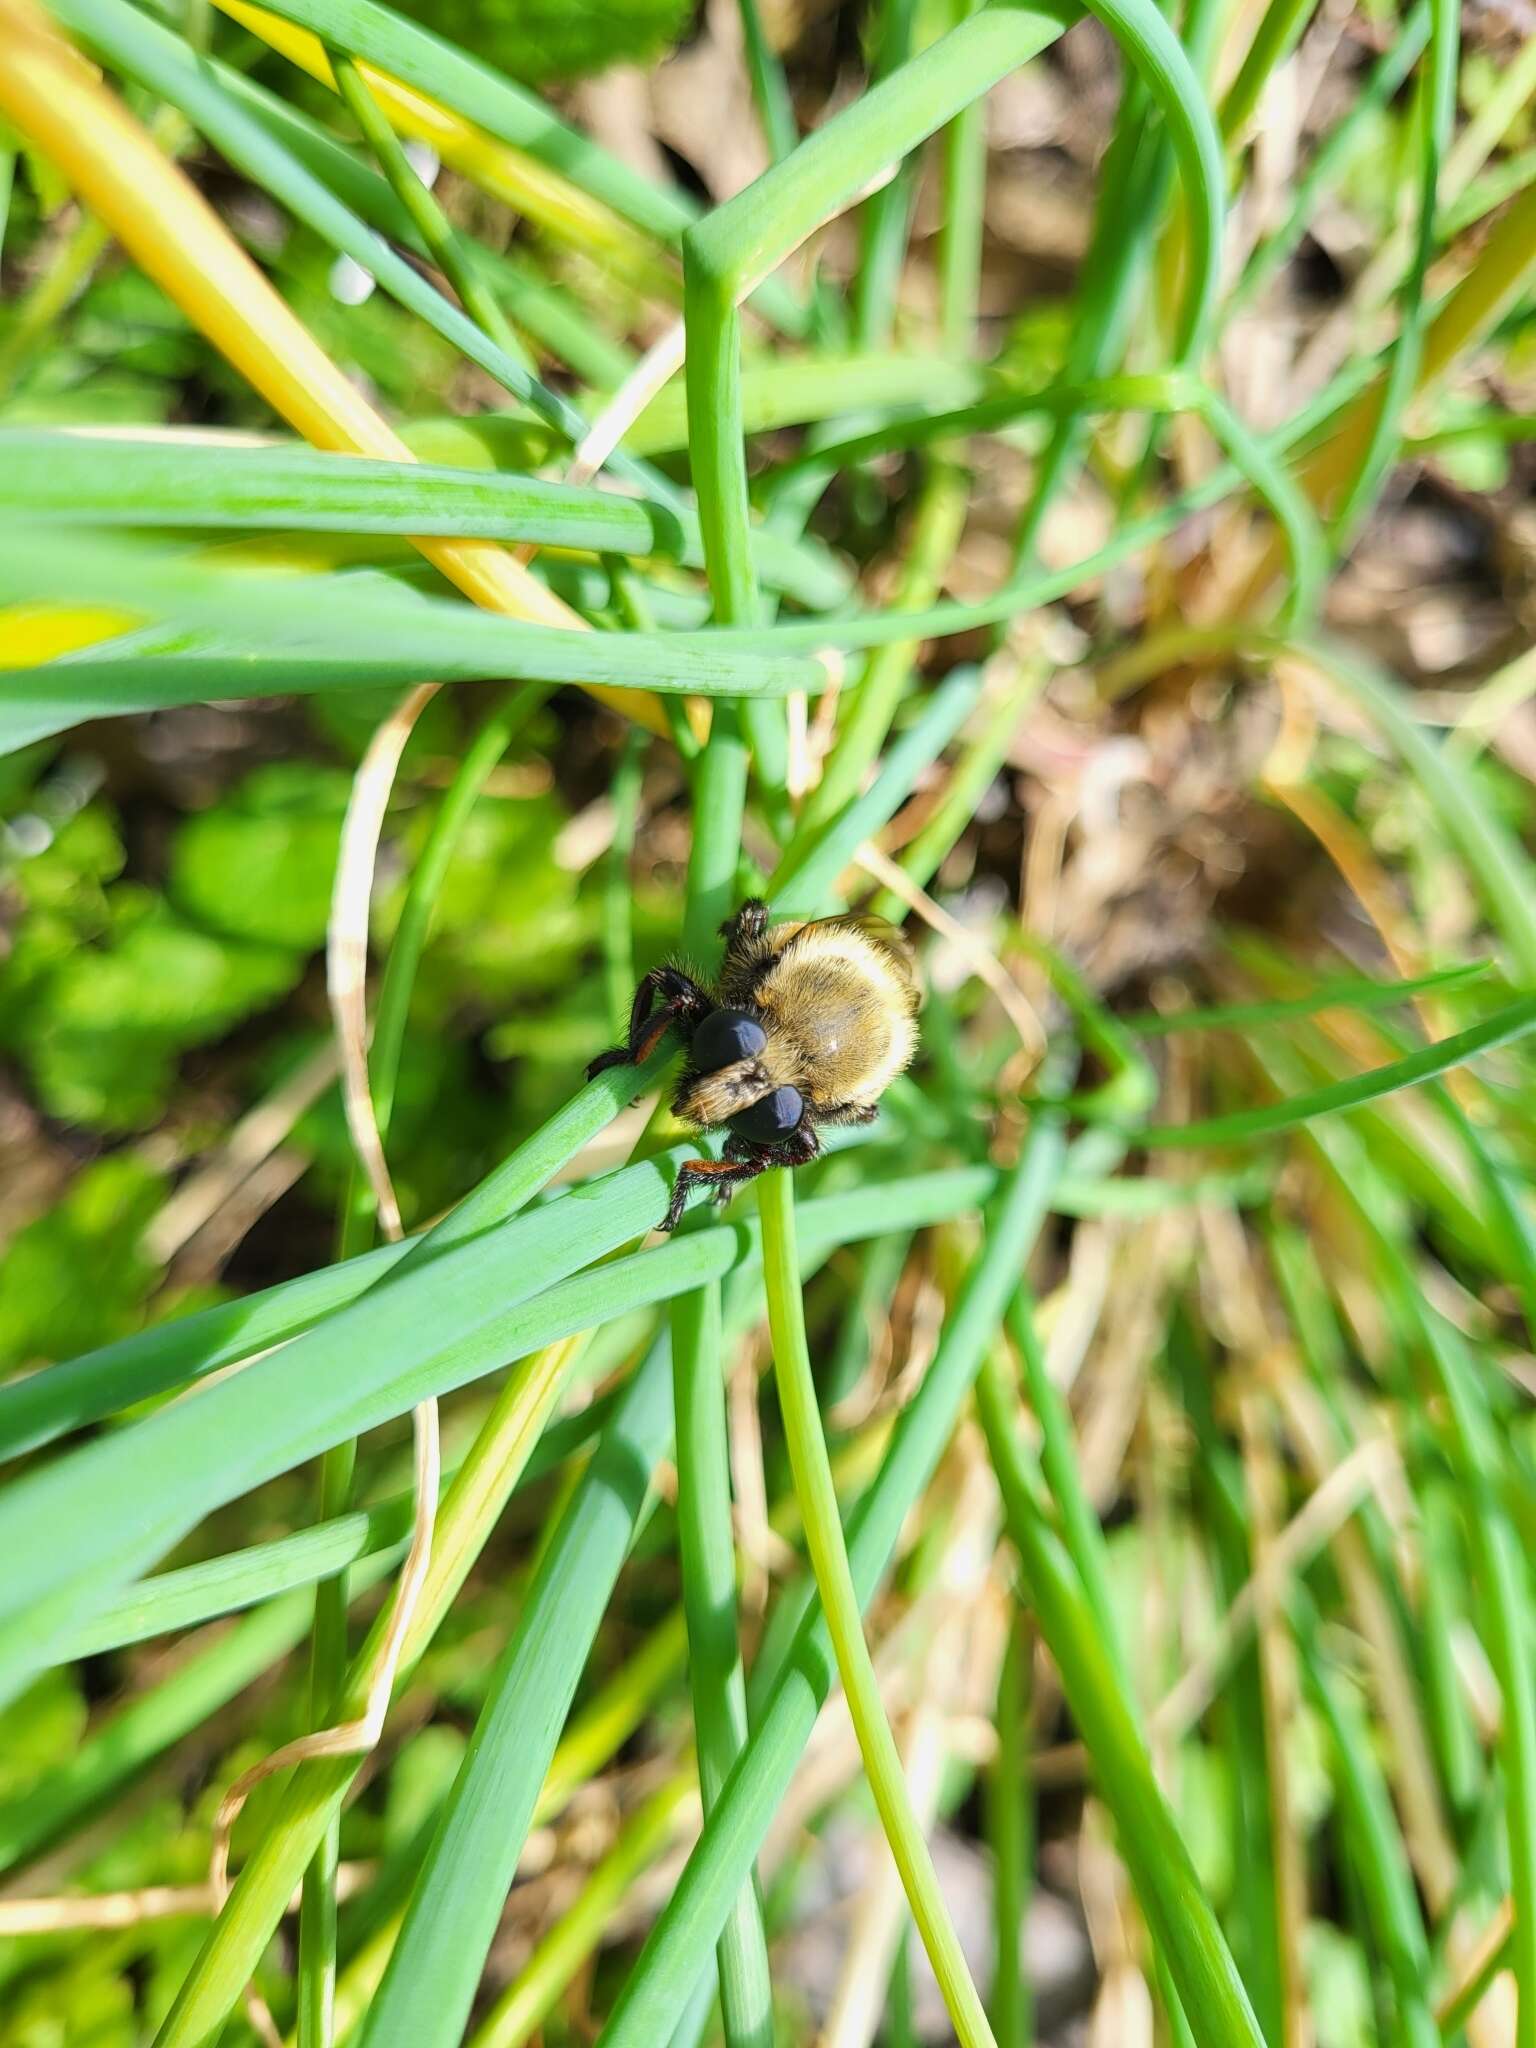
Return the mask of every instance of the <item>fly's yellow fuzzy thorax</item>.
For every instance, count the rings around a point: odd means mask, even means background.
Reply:
[[[770,1038],[763,1062],[775,1079],[798,1086],[815,1108],[873,1103],[910,1061],[915,1048],[916,989],[904,959],[851,923],[835,920],[804,926],[790,937],[755,993]]]

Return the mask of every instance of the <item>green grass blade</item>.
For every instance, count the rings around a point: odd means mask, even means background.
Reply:
[[[1367,1908],[1393,1991],[1402,2048],[1439,2048],[1440,2037],[1427,2001],[1431,1957],[1423,1917],[1389,1792],[1364,1718],[1331,1671],[1317,1639],[1316,1613],[1304,1588],[1295,1588],[1290,1599],[1307,1685],[1329,1734],[1335,1758],[1335,1780]]]
[[[1316,0],[1270,0],[1235,78],[1222,101],[1220,112],[1220,131],[1225,142],[1232,143],[1245,128],[1272,73],[1282,65],[1296,45],[1316,4]]]
[[[1442,164],[1454,127],[1456,114],[1460,13],[1454,0],[1430,0],[1431,23],[1428,72],[1422,92],[1418,215],[1412,256],[1399,295],[1401,316],[1389,368],[1369,434],[1332,520],[1335,543],[1341,550],[1349,544],[1373,506],[1401,447],[1403,415],[1419,378],[1428,323],[1426,296],[1427,273],[1435,250],[1436,211]]]
[[[790,1173],[774,1168],[758,1182],[768,1312],[787,1447],[820,1602],[877,1811],[949,2014],[963,2048],[995,2048],[994,2038],[942,1896],[924,1834],[908,1795],[900,1757],[882,1702],[846,1548],[831,1467],[820,1422],[805,1330]]]
[[[121,604],[168,621],[39,666],[1,670],[0,752],[12,751],[84,720],[232,695],[299,694],[412,682],[427,673],[445,681],[502,679],[654,686],[670,694],[748,697],[822,688],[827,670],[817,658],[730,652],[697,635],[577,631],[531,625],[453,602],[415,595],[380,578],[358,575],[277,578],[169,568],[165,560],[115,541],[104,552],[52,528],[27,537],[13,526],[2,538],[0,588],[29,588],[31,603],[57,592],[66,604]]]
[[[334,47],[326,52],[337,90],[380,169],[410,219],[422,244],[452,287],[466,313],[503,352],[517,360],[526,360],[488,286],[476,252],[449,222],[433,192],[421,180],[353,58]]]
[[[0,1389],[0,1454],[13,1455],[276,1344],[350,1302],[408,1257],[432,1257],[510,1219],[569,1161],[663,1073],[668,1057],[660,1053],[643,1067],[611,1069],[590,1081],[505,1160],[430,1233],[158,1327]]]
[[[269,10],[437,98],[485,130],[566,177],[626,219],[665,241],[674,241],[697,212],[696,203],[680,190],[656,185],[557,116],[544,100],[430,31],[371,0],[281,0]]]
[[[1033,1879],[1034,1793],[1029,1771],[1025,1710],[1031,1649],[1017,1610],[1010,1602],[1007,1642],[1001,1667],[996,1700],[996,1752],[987,1780],[988,1833],[994,1865],[994,1973],[991,1991],[991,2015],[998,2048],[1029,2048],[1034,2037],[1032,1985],[1021,1966],[1021,1944]]]
[[[409,1501],[401,1497],[372,1509],[346,1513],[296,1533],[144,1579],[113,1600],[59,1648],[61,1657],[73,1662],[164,1634],[192,1628],[206,1621],[259,1604],[332,1575],[373,1556],[383,1554],[386,1566],[399,1557],[410,1527]]]
[[[254,119],[185,43],[122,0],[58,0],[52,11],[113,65],[175,107],[243,171],[337,249],[351,256],[387,291],[574,443],[586,429],[582,415],[566,400],[546,386],[376,235],[288,151],[275,133]]]
[[[11,1689],[48,1659],[48,1645],[102,1607],[116,1586],[149,1563],[208,1509],[340,1441],[545,1345],[744,1266],[757,1257],[756,1230],[748,1224],[719,1224],[556,1283],[514,1307],[509,1272],[521,1264],[514,1223],[490,1233],[423,1266],[406,1313],[396,1289],[411,1283],[401,1276],[340,1312],[336,1318],[185,1404],[178,1404],[15,1483],[0,1501],[0,1532],[9,1543],[12,1526],[46,1532],[51,1549],[33,1541],[5,1589],[0,1671]],[[976,1206],[993,1184],[988,1169],[955,1169],[806,1204],[804,1239],[813,1252],[894,1227],[918,1227]],[[534,1240],[544,1246],[582,1229],[591,1255],[643,1232],[666,1209],[666,1174],[650,1163],[626,1169],[618,1190],[595,1183],[536,1212],[529,1223],[557,1216],[555,1230]],[[497,1304],[490,1317],[474,1324],[476,1294]],[[134,1512],[134,1542],[123,1542],[124,1501]],[[457,1343],[444,1343],[446,1324],[470,1325]]]
[[[1108,542],[1061,570],[1026,570],[1011,577],[988,598],[972,602],[946,601],[912,612],[850,612],[814,622],[792,621],[746,635],[731,629],[712,629],[710,637],[721,644],[836,647],[846,649],[876,646],[898,640],[950,636],[1008,620],[1017,614],[1053,602],[1161,540],[1192,514],[1222,501],[1246,481],[1235,463],[1224,464],[1155,513],[1122,524]],[[1320,395],[1258,443],[1268,455],[1279,455],[1318,434],[1371,380],[1374,364],[1356,360]]]
[[[397,1943],[360,2035],[360,2048],[408,2040],[418,2048],[459,2043],[548,1768],[591,1645],[645,1504],[652,1471],[672,1439],[669,1350],[658,1340],[630,1385],[540,1562],[517,1626],[493,1673],[471,1745],[421,1865]]]
[[[1465,861],[1491,918],[1501,933],[1523,984],[1536,987],[1536,890],[1531,862],[1516,837],[1491,810],[1463,761],[1445,743],[1428,733],[1413,715],[1400,688],[1379,669],[1331,641],[1308,637],[1300,643],[1302,651],[1360,702],[1422,786],[1447,835]]]
[[[719,1284],[711,1283],[679,1299],[672,1308],[671,1335],[678,1485],[677,1524],[689,1649],[689,1673],[702,1805],[708,1817],[747,1738],[747,1716],[736,1601],[736,1553],[723,1387],[724,1352]],[[732,1907],[719,1943],[718,1966],[725,2048],[773,2048],[773,2004],[766,1935],[754,1878],[750,1877]]]
[[[0,512],[91,525],[479,537],[634,557],[657,557],[701,568],[704,554],[695,513],[672,500],[603,490],[508,473],[372,460],[293,445],[245,449],[20,429],[0,431]],[[750,543],[759,572],[768,586],[809,605],[831,609],[848,595],[847,574],[826,551],[807,541],[790,546],[771,533],[754,528]]]
[[[398,1388],[431,1360],[439,1371],[484,1354],[484,1331],[554,1281],[644,1232],[665,1206],[668,1177],[654,1162],[635,1166],[427,1257],[430,1235],[389,1282],[342,1308],[333,1318],[192,1402],[164,1408],[127,1431],[97,1441],[15,1485],[0,1503],[0,1526],[12,1519],[32,1530],[27,1570],[14,1574],[0,1603],[0,1633],[24,1660],[30,1652],[22,1616],[37,1602],[49,1613],[56,1598],[82,1616],[188,1530],[211,1507],[395,1413]]]
[[[54,1440],[60,1435],[264,1350],[314,1326],[335,1309],[346,1306],[426,1240],[419,1237],[291,1281],[239,1301],[220,1304],[0,1388],[0,1443],[9,1456]],[[946,1173],[886,1185],[896,1202],[940,1203],[939,1214],[953,1214],[986,1198],[993,1181],[987,1169],[961,1169],[959,1178]],[[710,1255],[709,1270],[722,1272],[735,1262],[725,1241],[734,1235],[720,1225],[723,1236]],[[483,1214],[461,1227],[466,1239],[501,1218]],[[629,1076],[632,1070],[615,1069],[588,1086],[611,1094],[611,1074]],[[664,1299],[673,1289],[664,1279],[659,1293],[643,1295],[646,1301]],[[852,1236],[864,1235],[861,1209],[855,1209]]]
[[[824,1623],[814,1610],[801,1622],[785,1663],[754,1716],[753,1735],[615,2006],[601,2038],[604,2048],[649,2048],[668,2036],[679,2005],[688,1998],[708,1963],[731,1900],[737,1895],[835,1677],[835,1665]],[[879,1475],[862,1499],[849,1524],[849,1559],[860,1604],[867,1605],[883,1575],[903,1522],[928,1484],[1045,1210],[1064,1149],[1058,1127],[1042,1119],[1033,1127],[1025,1155],[989,1212],[987,1237],[920,1387],[898,1421]]]
[[[1430,1307],[1411,1262],[1376,1201],[1369,1169],[1335,1126],[1310,1134],[1346,1203],[1376,1255],[1378,1269],[1399,1326],[1413,1346],[1457,1485],[1473,1559],[1480,1633],[1502,1695],[1500,1749],[1506,1784],[1505,1822],[1516,1921],[1512,1958],[1518,1993],[1516,2048],[1536,2044],[1536,1678],[1533,1664],[1529,1576],[1518,1537],[1500,1502],[1501,1437],[1464,1338]]]
[[[994,1358],[983,1363],[977,1385],[980,1412],[1003,1495],[1009,1530],[1018,1549],[1029,1600],[1060,1672],[1063,1688],[1118,1827],[1121,1845],[1140,1900],[1166,1958],[1195,2038],[1209,2048],[1264,2048],[1258,2024],[1173,1816],[1164,1801],[1088,1600],[1061,1544],[1050,1528],[1042,1490],[1019,1438],[1005,1377]]]
[[[299,1333],[360,1294],[391,1270],[420,1239],[413,1238],[252,1294],[198,1311],[0,1386],[0,1457],[12,1459],[140,1401],[193,1381]]]
[[[1335,1009],[1364,1013],[1396,1006],[1420,994],[1455,991],[1489,975],[1492,961],[1475,961],[1419,976],[1389,981],[1364,976],[1342,977],[1321,984],[1305,996],[1219,1005],[1166,1013],[1142,1013],[1122,1020],[1128,1030],[1141,1037],[1158,1037],[1203,1030],[1242,1030],[1297,1018],[1305,1018]]]
[[[1536,1027],[1536,997],[1527,997],[1501,1010],[1483,1022],[1393,1062],[1330,1085],[1262,1107],[1179,1126],[1149,1126],[1135,1134],[1135,1143],[1153,1149],[1187,1149],[1205,1145],[1234,1143],[1287,1131],[1318,1117],[1354,1108],[1433,1078],[1484,1052],[1524,1036]]]

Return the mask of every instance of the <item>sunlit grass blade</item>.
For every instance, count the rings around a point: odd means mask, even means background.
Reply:
[[[697,212],[696,202],[680,188],[659,185],[643,176],[577,128],[562,120],[544,100],[415,22],[369,0],[283,0],[271,13],[308,29],[412,85],[442,98],[459,113],[592,194],[625,218],[663,240],[674,240]]]
[[[664,1339],[654,1344],[608,1427],[544,1554],[519,1620],[492,1676],[471,1748],[422,1862],[394,1951],[359,2038],[364,2045],[409,2040],[423,2048],[460,2040],[544,1778],[592,1641],[646,1500],[653,1468],[672,1440],[670,1356]]]
[[[807,1613],[754,1717],[752,1736],[614,2008],[601,2038],[605,2048],[648,2048],[668,2034],[678,2008],[707,1966],[730,1904],[744,1880],[835,1677],[835,1662],[824,1624],[816,1612]],[[927,1485],[956,1420],[1018,1270],[1044,1216],[1063,1152],[1060,1130],[1043,1120],[1032,1131],[1024,1158],[990,1212],[986,1245],[968,1276],[924,1380],[897,1423],[879,1475],[857,1506],[848,1524],[849,1559],[860,1605],[868,1604],[888,1562],[903,1521]]]
[[[748,1733],[736,1596],[737,1568],[723,1384],[724,1351],[719,1288],[711,1283],[676,1301],[671,1317],[678,1535],[689,1643],[689,1676],[702,1805],[706,1815],[713,1810]],[[773,2048],[773,1997],[762,1910],[753,1876],[741,1890],[722,1934],[718,1959],[721,2008],[726,2048]]]
[[[270,1600],[382,1553],[386,1563],[397,1560],[410,1523],[409,1503],[403,1497],[366,1511],[350,1512],[288,1536],[142,1580],[104,1608],[62,1649],[72,1661],[175,1631]]]
[[[1352,1109],[1431,1079],[1482,1053],[1520,1038],[1536,1028],[1536,997],[1528,997],[1499,1011],[1481,1023],[1374,1070],[1290,1099],[1180,1126],[1149,1126],[1136,1133],[1135,1142],[1150,1149],[1190,1148],[1207,1145],[1235,1143],[1283,1132],[1322,1116]]]
[[[354,1302],[330,1320],[189,1403],[176,1405],[15,1484],[0,1502],[0,1532],[12,1523],[46,1533],[51,1548],[29,1547],[27,1572],[12,1575],[0,1630],[1,1670],[10,1689],[47,1660],[54,1639],[98,1610],[116,1586],[149,1564],[207,1509],[338,1442],[541,1346],[721,1276],[757,1255],[750,1226],[722,1224],[551,1285],[541,1246],[581,1238],[593,1258],[643,1232],[664,1213],[669,1185],[663,1168],[650,1163],[626,1169],[594,1210],[592,1188],[476,1237]],[[805,1243],[821,1249],[906,1222],[912,1227],[973,1208],[993,1183],[988,1169],[957,1169],[807,1205]],[[514,1307],[506,1259],[518,1256],[506,1233],[531,1226],[545,1285],[528,1278],[529,1299]],[[99,1511],[102,1498],[135,1501],[135,1541],[126,1545],[119,1524]],[[291,1380],[304,1390],[296,1409],[285,1390]],[[358,1318],[343,1345],[336,1325]],[[350,1338],[366,1338],[366,1352],[352,1353]],[[488,1319],[475,1320],[487,1299],[494,1304]],[[444,1341],[455,1325],[464,1333],[457,1344]]]
[[[1247,1003],[1232,1003],[1159,1013],[1145,1013],[1122,1020],[1137,1036],[1158,1037],[1203,1030],[1244,1030],[1296,1018],[1309,1017],[1335,1008],[1363,1012],[1395,1007],[1421,994],[1456,990],[1489,976],[1493,962],[1475,961],[1396,981],[1386,981],[1363,976],[1343,977],[1322,984],[1306,995]]]
[[[129,1405],[194,1380],[300,1334],[361,1295],[426,1239],[416,1238],[291,1281],[237,1302],[214,1306],[0,1388],[0,1446],[9,1454],[41,1444]],[[923,1214],[955,1214],[985,1199],[994,1181],[989,1169],[964,1168],[915,1178],[904,1187],[888,1182],[885,1189],[899,1203],[907,1192]],[[657,1272],[660,1290],[640,1297],[655,1302],[675,1291],[666,1273],[680,1265],[720,1274],[748,1255],[736,1232],[720,1225],[706,1260],[667,1258]],[[489,1228],[501,1218],[490,1212],[465,1222],[466,1237]],[[813,1202],[803,1220],[816,1228],[818,1215],[830,1224],[832,1213]],[[851,1235],[867,1235],[862,1209],[850,1209]]]
[[[370,62],[359,69],[384,114],[402,133],[428,143],[444,161],[519,214],[527,214],[551,234],[578,247],[643,292],[662,298],[676,293],[675,272],[647,234],[636,231],[624,217],[560,171],[519,147],[509,146],[484,126],[463,118],[440,99],[407,84]],[[236,0],[220,0],[221,10],[324,85],[335,87],[324,41],[267,8]],[[473,65],[463,54],[377,8],[371,12],[430,43],[432,73]],[[352,42],[374,42],[355,18],[332,28],[332,11],[327,8],[325,36],[331,45],[359,55]],[[563,127],[534,101],[547,129]]]
[[[485,538],[632,557],[657,557],[701,568],[703,557],[696,516],[671,501],[555,482],[531,476],[345,457],[294,445],[233,450],[164,436],[151,440],[14,430],[0,433],[0,511],[74,525],[361,533]],[[754,530],[751,547],[766,585],[813,607],[834,607],[848,595],[848,575],[828,552],[810,541],[790,545],[769,531]]]
[[[610,677],[654,682],[671,695],[773,697],[819,686],[827,671],[816,657],[722,651],[706,640],[654,633],[575,633],[428,597],[362,572],[336,578],[229,575],[115,540],[94,545],[86,538],[64,556],[55,533],[26,537],[13,526],[0,540],[0,585],[29,580],[60,590],[110,589],[158,622],[37,666],[5,669],[6,691],[0,706],[0,750],[11,750],[83,720],[228,695],[235,679],[255,695],[410,683],[428,672],[442,680],[574,681],[607,690]],[[444,547],[491,544],[443,542]]]
[[[928,1848],[906,1788],[901,1760],[881,1701],[844,1540],[836,1493],[819,1417],[805,1331],[789,1174],[778,1168],[759,1181],[759,1209],[763,1227],[765,1285],[786,1441],[825,1625],[829,1633],[872,1794],[911,1909],[959,2039],[966,2048],[995,2048],[993,2036],[941,1892]]]

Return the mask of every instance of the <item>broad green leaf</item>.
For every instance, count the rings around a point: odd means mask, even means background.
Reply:
[[[67,1357],[118,1337],[138,1324],[159,1268],[141,1250],[145,1227],[164,1197],[164,1176],[128,1153],[119,1151],[81,1169],[59,1200],[16,1234],[4,1252],[5,1285],[0,1288],[0,1372],[12,1367]],[[90,1286],[80,1285],[83,1273],[90,1273]]]
[[[422,0],[408,0],[403,12],[417,17],[435,33],[499,66],[512,77],[534,86],[556,80],[571,80],[603,71],[616,64],[649,64],[685,34],[696,0],[443,0],[441,5],[425,6]]]
[[[167,882],[172,900],[183,913],[206,929],[229,938],[303,951],[318,949],[324,943],[334,871],[350,781],[344,772],[304,761],[271,764],[246,778],[210,809],[191,817],[177,833]]]

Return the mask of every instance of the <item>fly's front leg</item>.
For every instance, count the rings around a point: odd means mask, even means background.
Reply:
[[[734,1006],[748,1006],[752,1003],[757,987],[777,956],[773,942],[768,938],[769,916],[766,904],[759,899],[751,899],[719,927],[726,943],[719,977],[722,1001]]]
[[[769,1149],[771,1156],[771,1163],[790,1168],[806,1164],[820,1156],[822,1148],[814,1128],[808,1124],[803,1124]]]
[[[759,940],[767,929],[769,915],[766,903],[762,899],[752,898],[743,903],[734,915],[722,923],[719,929],[729,946],[741,943],[752,944]]]
[[[680,1167],[666,1215],[659,1227],[668,1232],[674,1230],[680,1222],[690,1194],[697,1188],[710,1188],[717,1203],[725,1202],[734,1190],[757,1176],[767,1163],[751,1158],[727,1157],[717,1161],[703,1158],[687,1160]]]
[[[588,1079],[612,1066],[642,1064],[656,1048],[667,1029],[676,1026],[686,1042],[712,1005],[709,995],[690,976],[667,964],[651,969],[638,986],[632,1006],[626,1043],[601,1054],[587,1067]]]
[[[733,1136],[724,1147],[725,1158],[752,1164],[755,1173],[776,1166],[790,1168],[805,1164],[819,1156],[822,1148],[814,1130],[810,1125],[804,1124],[780,1140],[767,1144]]]

